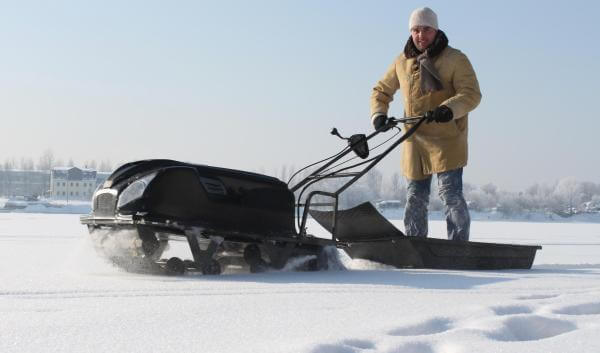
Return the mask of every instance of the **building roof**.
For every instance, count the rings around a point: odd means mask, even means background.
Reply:
[[[81,180],[85,180],[96,179],[97,173],[95,170],[87,169],[83,169],[76,167],[56,167],[52,169],[51,175],[53,179]]]
[[[66,171],[74,169],[79,169],[77,170],[92,172],[96,172],[96,170],[87,168],[80,168],[72,166],[73,167],[53,167],[52,170],[62,171]]]

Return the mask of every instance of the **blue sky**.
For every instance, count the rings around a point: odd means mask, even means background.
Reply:
[[[553,2],[521,1],[488,2],[468,1],[338,1],[38,1],[0,1],[0,66],[4,69],[0,85],[0,112],[3,122],[0,159],[30,157],[37,159],[47,147],[65,161],[72,157],[78,165],[89,159],[110,159],[114,164],[142,158],[168,158],[241,169],[274,171],[283,165],[299,167],[336,151],[342,142],[327,134],[334,125],[344,134],[370,131],[369,98],[372,86],[402,49],[408,36],[408,17],[413,8],[428,5],[438,13],[440,26],[449,36],[450,44],[468,55],[477,73],[483,95],[482,103],[470,116],[470,160],[465,172],[465,181],[480,185],[491,182],[507,190],[521,190],[536,182],[550,183],[567,176],[600,183],[600,158],[596,155],[600,125],[597,105],[600,79],[597,16],[600,5],[586,1]],[[399,150],[380,167],[387,176],[399,169]],[[401,99],[392,103],[391,115],[402,116]]]

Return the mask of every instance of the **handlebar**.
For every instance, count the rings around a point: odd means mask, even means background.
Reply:
[[[425,116],[423,115],[422,116],[408,117],[402,118],[398,118],[392,117],[388,118],[391,122],[398,123],[407,123],[409,124],[416,123],[421,120],[425,118]]]
[[[408,117],[401,118],[389,117],[388,118],[386,125],[382,126],[379,130],[376,130],[375,134],[383,132],[388,130],[391,128],[396,127],[399,123],[414,124],[415,124],[426,118],[423,114],[422,116]]]

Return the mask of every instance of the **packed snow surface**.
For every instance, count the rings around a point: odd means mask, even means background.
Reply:
[[[227,274],[214,277],[195,275],[175,277],[126,273],[106,263],[97,256],[89,243],[87,232],[76,215],[3,213],[0,220],[0,352],[311,352],[315,353],[386,352],[413,353],[508,352],[600,352],[600,224],[580,223],[472,222],[472,240],[479,241],[543,245],[531,270],[489,271],[401,270],[340,256],[347,269],[318,272],[271,272],[259,274]],[[439,237],[445,233],[445,223],[432,220],[429,231]],[[190,259],[185,243],[172,245],[169,251]],[[311,222],[310,231],[325,236],[324,231]],[[394,221],[401,230],[401,221]]]

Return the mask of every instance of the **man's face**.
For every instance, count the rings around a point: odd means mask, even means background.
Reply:
[[[437,33],[437,30],[431,27],[427,26],[416,26],[411,29],[411,34],[413,42],[418,49],[423,52],[431,45]]]

